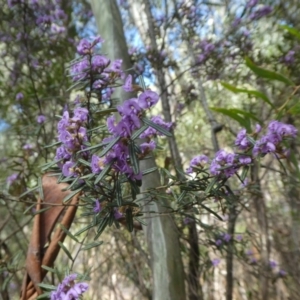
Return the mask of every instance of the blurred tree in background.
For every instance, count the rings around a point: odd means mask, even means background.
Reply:
[[[68,63],[77,57],[76,46],[81,38],[92,39],[100,33],[105,42],[100,50],[112,60],[122,58],[124,70],[133,76],[133,83],[140,84],[140,74],[148,88],[159,92],[162,106],[157,110],[167,122],[174,122],[173,137],[161,139],[162,148],[154,153],[158,170],[152,178],[143,183],[142,190],[167,184],[173,180],[181,181],[190,161],[195,155],[204,154],[212,158],[221,149],[232,151],[237,133],[243,128],[255,135],[256,123],[265,129],[271,119],[298,126],[299,104],[299,64],[300,30],[297,20],[300,8],[298,1],[257,1],[197,1],[154,0],[96,1],[29,1],[11,0],[2,2],[0,30],[1,49],[0,88],[1,163],[0,224],[0,277],[1,295],[3,299],[17,299],[21,289],[24,265],[38,193],[33,189],[43,171],[40,165],[53,161],[56,150],[44,147],[56,142],[57,134],[56,129],[59,115],[81,97],[71,89],[72,81],[67,72]],[[129,232],[124,228],[109,227],[101,236],[102,245],[83,251],[68,236],[64,244],[76,260],[71,261],[63,250],[54,264],[62,274],[67,267],[75,272],[88,273],[91,280],[85,299],[179,299],[212,299],[299,299],[300,251],[299,153],[298,140],[293,142],[286,160],[271,155],[263,157],[250,166],[242,183],[234,177],[228,181],[235,200],[217,196],[207,204],[201,203],[202,191],[193,192],[194,204],[179,186],[168,187],[166,204],[171,209],[165,218],[158,208],[146,215],[144,231],[136,230]],[[82,217],[80,208],[70,232],[75,232],[89,223],[89,216]],[[129,97],[119,88],[109,106],[114,107]],[[44,282],[57,285],[59,279],[48,276]],[[98,125],[106,123],[101,118]]]

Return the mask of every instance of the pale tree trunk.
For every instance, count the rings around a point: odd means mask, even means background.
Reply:
[[[154,216],[149,213],[145,213],[148,217],[147,224],[144,229],[151,257],[152,266],[153,288],[153,300],[185,300],[185,296],[184,273],[179,244],[179,239],[175,224],[171,216],[167,214],[161,214]],[[127,69],[131,68],[127,47],[123,30],[123,26],[119,10],[115,0],[107,1],[92,0],[91,3],[94,15],[96,19],[99,33],[105,40],[103,51],[112,59],[123,58],[123,68]],[[142,191],[160,186],[159,175],[157,171],[144,176],[143,180]],[[161,213],[167,210],[161,206],[167,204],[163,197],[146,206],[146,210],[154,211]],[[156,165],[154,159],[149,159],[141,162],[140,167],[142,171]],[[129,97],[123,92],[119,90],[117,96],[124,100]]]

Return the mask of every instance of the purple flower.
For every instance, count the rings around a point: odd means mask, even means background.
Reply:
[[[80,299],[82,294],[88,289],[88,284],[86,283],[75,283],[75,279],[77,278],[77,274],[71,274],[65,278],[62,283],[58,285],[56,291],[52,291],[51,294],[50,299],[53,300],[78,300]]]
[[[290,65],[292,65],[295,61],[295,51],[292,50],[290,51],[284,56],[280,58],[280,61],[289,66]]]
[[[138,113],[142,110],[136,98],[131,98],[133,99],[129,99],[123,102],[123,104],[117,107],[118,111],[122,116],[126,116],[134,114],[134,115],[138,115]]]
[[[232,27],[237,27],[241,22],[241,18],[235,18],[233,22],[232,23]]]
[[[146,90],[146,91],[139,95],[139,104],[143,109],[147,109],[151,107],[157,103],[159,99],[159,97],[157,93],[149,90]]]
[[[103,170],[104,166],[104,159],[99,157],[98,156],[94,154],[92,157],[91,165],[92,173],[96,174],[100,173]]]
[[[7,177],[6,182],[10,185],[15,181],[16,181],[19,175],[16,173],[13,174]]]
[[[271,260],[269,262],[270,267],[273,269],[277,266],[277,263],[275,261]]]
[[[205,155],[197,155],[199,156],[195,156],[190,162],[190,165],[188,169],[187,168],[187,173],[189,174],[193,172],[194,168],[203,168],[205,164],[207,164],[209,162],[209,158]]]
[[[217,246],[223,245],[221,244],[223,243],[222,240],[218,239],[218,241],[217,239],[215,243],[216,245]]]
[[[280,269],[278,273],[279,277],[283,277],[287,276],[287,272],[281,269]]]
[[[93,42],[93,46],[99,43],[103,43],[105,41],[101,38],[100,34],[99,36],[95,37]]]
[[[194,222],[196,221],[194,219],[189,217],[185,217],[183,221],[184,224],[187,225]]]
[[[73,81],[78,81],[87,77],[88,75],[87,71],[89,70],[90,66],[89,61],[85,58],[80,61],[72,66],[70,72],[72,76]]]
[[[254,254],[252,250],[250,249],[246,251],[246,255],[251,256]]]
[[[211,164],[210,169],[211,174],[215,176],[218,175],[223,175],[228,178],[234,175],[237,170],[238,170],[239,166],[235,161],[236,155],[231,153],[228,153],[224,150],[219,150],[216,154]]]
[[[56,153],[55,160],[67,159],[65,160],[67,160],[71,158],[71,153],[67,151],[67,149],[63,146],[61,146],[57,148]]]
[[[16,96],[16,100],[18,101],[23,99],[24,97],[23,93],[21,92],[19,92]]]
[[[252,8],[257,5],[258,1],[259,0],[249,0],[246,5],[247,8]]]
[[[94,206],[93,210],[95,213],[99,213],[101,210],[101,204],[99,200],[97,199],[94,204]]]
[[[231,239],[231,235],[227,233],[225,233],[224,235],[223,233],[222,239],[226,242],[228,243]]]
[[[46,121],[46,117],[43,115],[38,115],[36,121],[37,119],[37,123],[42,124]]]
[[[24,151],[25,150],[31,150],[33,147],[31,144],[27,143],[23,146]]]
[[[252,160],[250,156],[242,155],[241,155],[238,157],[240,164],[245,165],[251,164]]]
[[[147,154],[152,151],[156,148],[156,143],[153,141],[148,142],[150,143],[143,143],[140,145],[140,149],[142,153],[143,154]]]
[[[92,69],[94,70],[103,69],[107,67],[109,65],[110,61],[107,57],[100,55],[95,55],[94,57],[93,55],[92,62]]]
[[[251,145],[247,138],[247,134],[246,129],[241,129],[243,130],[240,130],[235,141],[235,145],[241,150],[247,150]]]
[[[114,211],[114,218],[117,220],[123,217],[123,214],[121,213],[115,208]]]
[[[109,71],[112,72],[117,73],[120,77],[122,73],[122,59],[116,59],[110,66]]]
[[[260,124],[256,124],[255,127],[255,132],[256,134],[260,132],[261,130],[261,128]]]
[[[249,16],[250,20],[258,20],[263,17],[271,13],[272,12],[272,8],[269,6],[264,6],[258,9]]]
[[[74,109],[74,117],[71,119],[81,122],[87,122],[88,118],[88,113],[89,113],[87,109],[82,107],[78,107]]]
[[[65,177],[71,176],[75,176],[76,178],[77,174],[74,167],[76,163],[72,161],[68,161],[66,162],[65,162],[62,168],[62,172]]]
[[[215,267],[219,265],[221,260],[217,258],[216,258],[212,260],[211,261],[211,262],[214,268]]]
[[[90,52],[92,46],[90,42],[89,43],[86,39],[82,39],[79,43],[77,47],[77,52],[81,55],[85,55]]]
[[[132,84],[132,75],[129,74],[127,77],[123,86],[124,91],[129,92],[133,91]]]
[[[274,135],[265,135],[267,136],[263,136],[260,140],[257,140],[253,148],[253,156],[257,156],[260,154],[274,153],[276,150],[276,145],[278,142],[278,141]]]
[[[239,242],[241,242],[243,238],[244,237],[240,234],[239,233],[236,237],[236,240]]]

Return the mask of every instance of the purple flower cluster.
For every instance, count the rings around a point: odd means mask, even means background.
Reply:
[[[189,174],[193,173],[192,172],[197,170],[197,168],[201,168],[202,169],[205,165],[209,163],[209,158],[205,155],[197,155],[199,156],[195,156],[190,162],[190,165],[186,172]]]
[[[228,178],[234,175],[238,170],[241,166],[250,164],[252,161],[251,157],[244,155],[240,155],[232,153],[229,153],[224,150],[220,150],[216,153],[215,158],[211,162],[209,167],[211,175],[217,176],[221,178],[225,177]],[[209,163],[208,157],[204,155],[200,155],[195,157],[191,160],[190,165],[186,172],[189,174],[193,172],[203,168],[205,164]]]
[[[76,163],[72,158],[72,154],[85,149],[84,143],[88,140],[86,128],[84,126],[88,119],[88,110],[82,107],[78,107],[74,109],[74,114],[71,119],[68,111],[65,111],[62,118],[59,122],[57,127],[58,131],[58,140],[63,144],[57,149],[55,159],[58,161],[64,175],[65,176],[78,176],[77,172],[74,167]],[[86,152],[81,152],[82,157],[86,158],[87,154]]]
[[[71,66],[70,71],[72,78],[74,82],[81,82],[88,80],[92,80],[92,89],[101,91],[106,89],[110,86],[116,84],[116,82],[119,78],[123,77],[124,74],[121,68],[122,64],[122,60],[118,59],[112,62],[104,55],[97,54],[93,54],[93,49],[98,43],[102,43],[104,41],[98,36],[92,43],[84,39],[80,41],[77,47],[77,52],[81,55],[81,59],[77,62]]]
[[[281,148],[280,143],[286,138],[295,138],[297,134],[297,129],[293,125],[281,123],[281,122],[274,120],[269,123],[268,127],[267,134],[262,136],[259,140],[257,140],[253,148],[253,156],[263,155],[269,153],[276,153],[283,154],[285,151]]]
[[[264,155],[268,153],[278,153],[286,157],[287,149],[283,149],[280,143],[287,138],[295,138],[298,130],[292,125],[282,123],[275,120],[269,123],[266,134],[256,141],[252,138],[255,137],[261,132],[261,126],[257,124],[253,137],[247,135],[246,129],[240,130],[236,137],[235,144],[238,150],[242,150],[245,154],[228,153],[224,150],[220,150],[215,154],[215,158],[211,161],[209,170],[211,174],[220,178],[228,178],[234,175],[240,167],[251,164],[252,162],[252,157],[256,157],[260,155]],[[209,163],[208,157],[204,155],[200,155],[195,157],[191,160],[190,165],[186,172],[189,174],[203,168],[205,164]],[[248,152],[252,149],[252,156]]]
[[[51,292],[50,300],[62,300],[69,299],[76,300],[81,299],[82,294],[88,289],[88,284],[86,283],[75,283],[75,279],[77,278],[77,274],[70,274],[63,280],[61,284],[59,284],[56,290],[56,291]]]
[[[112,148],[105,157],[101,158],[94,154],[91,163],[93,173],[96,174],[100,173],[107,164],[112,164],[112,168],[116,171],[125,174],[130,180],[140,180],[142,176],[141,173],[135,174],[130,162],[129,151],[129,141],[133,132],[142,126],[141,118],[143,115],[145,110],[150,108],[156,104],[159,98],[158,94],[149,90],[147,90],[140,94],[138,98],[132,98],[124,101],[122,105],[118,106],[117,109],[121,117],[121,119],[117,124],[114,116],[108,117],[107,122],[108,131],[112,134],[102,142],[109,142],[118,137],[120,137],[120,139]],[[139,154],[138,158],[142,158],[155,149],[156,145],[154,141],[150,138],[159,134],[154,128],[149,127],[139,136],[142,138],[147,138],[147,141],[139,146]],[[159,125],[166,129],[170,129],[171,125],[169,123],[165,123],[160,117],[156,116],[151,119],[154,123]]]

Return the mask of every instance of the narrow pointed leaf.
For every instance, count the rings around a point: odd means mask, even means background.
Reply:
[[[256,96],[254,97],[262,99],[265,102],[269,104],[272,108],[276,108],[275,107],[271,102],[267,96],[263,93],[259,91],[255,90],[250,90],[239,88],[236,87],[227,83],[223,82],[221,82],[221,85],[227,89],[235,93],[245,93],[249,95]]]
[[[88,250],[92,248],[100,246],[102,243],[103,245],[103,241],[96,241],[92,243],[90,243],[85,245],[81,250]]]
[[[107,164],[97,177],[94,184],[96,184],[100,182],[101,180],[109,171],[114,162],[115,161],[112,161],[108,164]]]
[[[126,224],[129,231],[130,232],[134,231],[133,230],[133,221],[132,210],[131,208],[127,208],[126,211]]]
[[[253,63],[250,59],[251,58],[246,57],[246,65],[256,74],[260,77],[272,80],[275,80],[280,81],[288,85],[290,85],[294,86],[295,84],[289,79],[279,73],[265,69],[259,67]]]
[[[139,162],[135,152],[134,146],[134,142],[130,141],[129,144],[129,156],[130,160],[133,170],[134,174],[139,174]]]
[[[99,155],[99,157],[101,157],[105,155],[109,150],[111,150],[112,147],[119,141],[121,137],[119,136],[117,137],[113,140],[103,149]]]
[[[153,167],[151,168],[150,168],[146,170],[143,171],[142,174],[145,175],[149,174],[159,169],[157,167]]]
[[[140,136],[140,134],[144,132],[149,126],[147,125],[143,125],[143,126],[132,134],[131,139],[132,140],[134,140]]]
[[[58,243],[60,247],[66,254],[69,258],[69,259],[73,261],[72,255],[71,254],[68,250],[64,245],[62,242],[58,241]]]
[[[288,32],[296,37],[300,40],[300,32],[296,29],[292,27],[290,27],[286,25],[279,25],[279,27],[284,29],[288,31]]]
[[[78,243],[79,243],[78,239],[72,234],[71,233],[68,229],[61,224],[60,225],[61,229],[72,239]]]
[[[150,120],[146,118],[142,118],[143,122],[151,127],[155,129],[164,135],[170,137],[172,137],[172,134],[167,130],[159,125],[156,124]]]
[[[72,192],[63,199],[63,203],[65,203],[69,201],[71,199],[77,194],[81,191],[83,190],[84,186],[83,186],[78,189]]]

